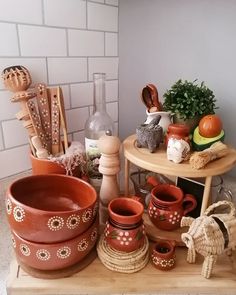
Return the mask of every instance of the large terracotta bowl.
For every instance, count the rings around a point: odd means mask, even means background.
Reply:
[[[51,174],[52,175],[36,175],[23,178],[12,183],[7,192],[6,201],[6,207],[9,223],[12,230],[18,235],[23,238],[33,242],[44,243],[54,243],[63,241],[74,238],[87,230],[93,222],[98,209],[98,205],[97,194],[94,188],[86,182],[80,179],[71,176]]]
[[[50,244],[42,243],[34,243],[26,240],[22,238],[13,231],[12,232],[12,241],[15,252],[17,257],[19,261],[24,263],[24,264],[39,270],[56,270],[65,268],[73,265],[77,263],[83,259],[92,250],[96,243],[98,235],[99,230],[98,225],[98,217],[94,222],[87,231],[80,235],[72,239],[63,242]]]

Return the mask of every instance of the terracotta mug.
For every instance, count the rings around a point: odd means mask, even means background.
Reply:
[[[152,263],[157,269],[164,270],[166,271],[174,268],[176,263],[175,248],[175,242],[173,241],[164,240],[155,244],[152,251],[151,257],[151,261]]]
[[[148,214],[150,219],[154,225],[160,229],[165,230],[174,230],[180,227],[180,222],[182,217],[196,208],[197,202],[194,196],[190,194],[184,195],[182,189],[174,185],[168,184],[160,184],[153,188],[151,192],[151,196],[148,208]]]
[[[116,250],[126,252],[130,252],[138,249],[142,247],[144,243],[145,239],[145,232],[142,217],[143,212],[144,208],[142,204],[138,201],[133,198],[123,197],[119,197],[109,202],[108,209],[109,218],[104,231],[104,235],[106,240],[110,247]]]

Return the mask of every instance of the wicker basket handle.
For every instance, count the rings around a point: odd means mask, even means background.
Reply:
[[[227,207],[231,210],[229,210],[229,215],[234,216],[236,216],[236,209],[233,203],[228,201],[227,201],[223,200],[225,201],[220,201],[216,203],[214,203],[208,207],[204,213],[204,215],[208,216],[214,214],[215,209],[220,207],[222,206]],[[219,212],[217,211],[217,213],[221,213]]]

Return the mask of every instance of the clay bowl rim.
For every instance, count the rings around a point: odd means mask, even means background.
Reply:
[[[92,185],[81,179],[76,177],[67,175],[59,174],[38,174],[36,175],[32,175],[21,178],[13,182],[8,188],[6,194],[6,198],[8,198],[13,201],[14,201],[14,203],[20,206],[22,206],[31,212],[35,212],[42,213],[50,215],[51,214],[70,214],[79,211],[84,210],[92,206],[94,206],[98,199],[98,196],[96,191]],[[49,178],[53,178],[57,177],[63,179],[71,179],[76,182],[81,183],[80,182],[89,187],[90,187],[93,192],[93,194],[95,197],[93,201],[88,205],[84,207],[80,207],[76,209],[68,210],[52,211],[48,210],[44,210],[29,206],[19,201],[13,196],[12,191],[12,187],[16,185],[21,182],[26,181],[30,179],[37,178],[45,178],[45,177]]]
[[[173,205],[177,204],[183,200],[184,194],[182,189],[173,184],[171,184],[161,183],[154,187],[151,191],[151,196],[152,196],[151,200],[153,205],[155,206],[159,203],[163,205]],[[180,191],[182,195],[183,196],[179,198],[174,195],[173,198],[177,199],[174,201],[167,201],[160,199],[156,196],[155,197],[154,191],[156,194],[156,189],[157,191],[159,187],[169,187],[173,188],[178,189],[179,193]],[[163,191],[162,192],[163,194]]]
[[[108,212],[111,219],[122,225],[123,224],[133,224],[138,223],[141,218],[142,220],[142,215],[144,211],[144,207],[142,203],[136,200],[131,197],[119,197],[110,201],[108,205]],[[114,206],[114,203],[119,202],[121,201],[125,201],[126,202],[135,204],[138,208],[139,212],[135,214],[127,216],[118,214],[113,211],[112,206]]]

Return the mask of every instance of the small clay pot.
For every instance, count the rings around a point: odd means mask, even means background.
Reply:
[[[144,209],[143,205],[133,197],[120,197],[112,200],[108,205],[108,213],[111,220],[122,228],[126,228],[127,225],[130,229],[130,225],[131,226],[135,227],[137,223],[138,225],[142,219],[142,216]]]
[[[176,263],[175,248],[175,242],[170,241],[166,240],[167,241],[161,241],[155,244],[151,255],[151,260],[153,265],[158,269],[166,271],[174,268]]]
[[[22,178],[12,183],[8,189],[6,199],[6,209],[9,223],[12,230],[18,235],[24,239],[34,242],[43,243],[55,243],[71,239],[85,232],[92,224],[97,214],[98,206],[97,194],[94,188],[90,184],[80,179],[71,176],[52,174],[46,175],[35,175]]]
[[[83,234],[79,235],[72,239],[64,241],[65,242],[46,244],[48,243],[35,243],[24,239],[12,231],[12,242],[17,258],[22,262],[27,265],[36,269],[43,270],[57,270],[69,267],[77,263],[87,256],[88,254],[94,247],[98,238],[99,228],[98,218],[93,222],[93,223]]]
[[[177,123],[173,124],[171,124],[168,126],[168,130],[166,136],[166,147],[168,144],[168,140],[171,138],[178,139],[178,140],[182,139],[186,141],[186,142],[190,144],[190,140],[189,135],[190,130],[188,125]]]
[[[110,247],[116,250],[124,252],[131,252],[141,248],[143,246],[145,239],[145,230],[142,220],[135,228],[127,229],[123,229],[114,225],[109,221],[107,221],[106,224],[105,231],[104,229],[104,234],[106,242],[110,245]]]

